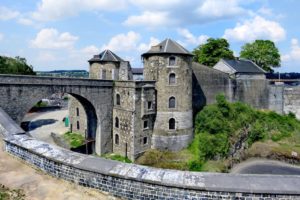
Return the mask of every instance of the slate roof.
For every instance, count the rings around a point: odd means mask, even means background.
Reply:
[[[226,64],[228,65],[236,71],[236,73],[266,73],[263,69],[258,66],[253,62],[251,60],[243,59],[239,58],[241,59],[231,59],[233,60],[226,59],[222,59],[225,63]]]
[[[143,57],[148,55],[157,54],[180,54],[193,56],[193,54],[192,54],[187,50],[179,44],[176,42],[170,39],[165,39],[165,40],[158,44],[159,45],[152,46],[150,50],[142,55]]]
[[[87,62],[102,62],[106,61],[115,62],[119,62],[124,61],[124,60],[111,51],[109,50],[105,50],[98,55],[94,55],[94,57]]]
[[[133,74],[143,74],[143,68],[131,68]]]

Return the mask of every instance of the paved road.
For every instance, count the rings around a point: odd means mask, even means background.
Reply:
[[[232,169],[230,173],[245,174],[266,174],[287,175],[300,175],[300,167],[293,165],[284,163],[284,162],[268,160],[260,159],[252,159],[239,164]]]

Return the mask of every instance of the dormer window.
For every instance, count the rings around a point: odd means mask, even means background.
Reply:
[[[175,66],[176,62],[176,58],[174,56],[170,56],[172,57],[169,57],[169,66]]]

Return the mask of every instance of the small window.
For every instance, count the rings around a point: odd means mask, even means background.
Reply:
[[[176,84],[176,75],[173,73],[172,72],[169,76],[169,85],[173,85]]]
[[[102,73],[101,76],[102,74],[102,79],[105,80],[106,80],[106,70],[104,69],[102,69]]]
[[[118,128],[119,128],[119,118],[117,116],[115,119],[115,127]]]
[[[169,100],[169,108],[175,108],[176,106],[176,101],[175,97],[170,97]]]
[[[145,137],[143,139],[143,144],[147,144],[148,143],[148,139],[149,138]]]
[[[173,118],[172,117],[169,121],[169,129],[171,130],[175,130],[175,119]]]
[[[143,127],[145,128],[143,129],[148,129],[149,128],[148,125],[148,120],[145,120],[144,123]]]
[[[170,56],[172,57],[169,57],[169,66],[175,66],[176,62],[176,58],[174,56]]]
[[[76,111],[76,115],[79,116],[79,108],[77,106]]]
[[[78,120],[77,122],[77,130],[81,129],[80,128],[80,124]]]
[[[116,94],[116,105],[120,105],[120,94]]]
[[[152,110],[153,109],[152,105],[152,101],[148,101],[148,102],[147,106],[148,110]]]
[[[119,135],[117,134],[115,134],[115,144],[118,145],[119,145]]]

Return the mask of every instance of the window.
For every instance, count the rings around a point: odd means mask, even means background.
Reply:
[[[80,128],[80,124],[78,120],[77,122],[77,130],[81,129]]]
[[[113,68],[112,71],[111,75],[112,77],[111,76],[112,80],[115,80],[115,70]]]
[[[120,94],[116,94],[116,105],[120,105]]]
[[[175,119],[173,118],[172,117],[169,121],[169,129],[171,130],[175,130]]]
[[[169,108],[175,108],[176,104],[176,100],[175,97],[170,97],[169,100]]]
[[[119,143],[119,135],[117,134],[115,134],[115,144],[118,145]]]
[[[148,101],[148,102],[147,106],[148,110],[152,110],[153,109],[152,106],[152,101]]]
[[[144,137],[143,140],[143,144],[147,144],[149,142],[147,140],[149,139],[146,137]]]
[[[173,73],[172,72],[169,76],[169,85],[173,85],[176,84],[176,75]]]
[[[119,128],[119,118],[117,116],[115,119],[115,127],[118,128]]]
[[[101,76],[103,77],[100,77],[104,80],[106,80],[106,70],[104,69],[102,69],[102,73]]]
[[[176,60],[177,59],[173,56],[172,56],[170,57],[169,58],[169,66],[175,66]]]
[[[76,111],[76,115],[79,116],[79,108],[77,106]]]
[[[148,120],[145,120],[144,123],[143,127],[145,128],[143,129],[148,129],[149,128],[148,125]]]

